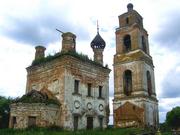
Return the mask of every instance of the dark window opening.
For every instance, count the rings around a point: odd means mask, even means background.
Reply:
[[[124,93],[127,97],[128,96],[131,94],[132,90],[132,72],[130,70],[126,70],[124,73]]]
[[[78,116],[74,116],[74,130],[75,132],[78,128]]]
[[[126,35],[123,40],[124,42],[124,51],[127,52],[131,50],[131,39],[130,35]]]
[[[135,108],[137,107],[133,106],[133,110],[137,109]]]
[[[99,86],[99,98],[102,98],[102,86]]]
[[[74,93],[77,93],[75,94],[79,93],[79,80],[75,80],[74,83]]]
[[[85,128],[89,129],[93,129],[93,117],[87,117],[87,127]]]
[[[88,96],[91,96],[91,88],[92,84],[90,83],[88,83],[88,94],[87,92]]]
[[[28,119],[28,127],[31,127],[36,126],[36,117],[32,116],[29,116]]]
[[[99,125],[100,129],[103,129],[103,118],[101,116],[99,119]]]
[[[149,71],[148,70],[146,74],[147,78],[147,87],[149,96],[153,95],[152,94],[152,87],[151,76]]]
[[[146,53],[147,52],[146,43],[144,36],[142,36],[142,50]]]
[[[74,44],[73,49],[77,48],[75,47],[76,45],[76,40],[73,38],[73,42]]]
[[[12,118],[12,127],[14,128],[17,123],[16,117],[14,115]]]
[[[126,24],[129,24],[129,18],[127,16],[126,20]]]

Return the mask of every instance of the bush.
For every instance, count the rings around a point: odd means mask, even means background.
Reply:
[[[172,110],[167,113],[166,117],[166,121],[167,125],[171,127],[172,129],[176,129],[180,127],[180,107],[176,107],[172,109]]]
[[[12,100],[13,99],[7,98],[0,96],[0,128],[7,128],[9,123],[9,116],[10,110],[9,106]]]
[[[166,122],[162,123],[159,124],[160,128],[160,131],[164,132],[171,131],[170,127],[168,126]]]

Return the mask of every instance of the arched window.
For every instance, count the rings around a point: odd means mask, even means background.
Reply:
[[[153,95],[152,94],[152,87],[151,76],[149,71],[148,70],[146,74],[147,78],[147,88],[149,96]]]
[[[126,20],[126,24],[129,24],[129,18],[127,16]]]
[[[126,35],[123,40],[124,44],[124,51],[127,52],[131,50],[131,39],[130,35]]]
[[[147,51],[146,46],[146,42],[144,36],[142,36],[142,49],[146,54]]]
[[[127,97],[128,96],[131,94],[132,90],[132,72],[130,70],[126,70],[124,73],[124,93]]]

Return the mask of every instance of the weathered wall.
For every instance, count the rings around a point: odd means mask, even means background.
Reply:
[[[144,122],[141,126],[148,126],[152,125],[157,127],[158,125],[158,105],[156,97],[155,86],[154,69],[152,62],[151,57],[145,54],[140,50],[136,50],[130,52],[126,54],[119,54],[115,56],[114,61],[114,101],[113,105],[114,109],[114,113],[116,109],[120,107],[127,102],[130,102],[144,109],[144,111],[143,118]],[[131,95],[127,96],[124,93],[124,72],[129,69],[132,73],[132,90]],[[147,80],[147,71],[149,71],[151,76],[152,91],[152,95],[148,95]]]
[[[84,64],[74,59],[72,59],[71,64],[73,65],[71,65],[66,68],[65,81],[65,100],[68,110],[67,115],[66,113],[68,119],[65,122],[65,127],[68,128],[73,128],[73,124],[74,118],[73,120],[74,115],[78,115],[79,117],[79,121],[78,125],[79,129],[85,129],[87,125],[87,116],[92,116],[93,118],[93,127],[95,128],[99,127],[99,116],[103,116],[103,128],[107,127],[107,125],[106,121],[108,117],[107,115],[106,117],[106,111],[105,107],[108,106],[109,102],[109,70],[108,73],[105,69],[99,68],[97,68],[92,65],[86,64]],[[74,82],[75,80],[79,80],[79,94],[75,94],[74,91]],[[87,96],[88,84],[89,83],[93,84],[92,85],[91,92],[91,96],[89,97]],[[98,87],[102,85],[102,97],[104,98],[98,98],[99,94]]]
[[[116,31],[116,51],[117,55],[119,53],[123,54],[121,53],[124,53],[124,45],[123,40],[124,38],[128,33],[131,37],[131,50],[142,49],[141,38],[143,35],[145,38],[147,53],[148,54],[149,54],[149,50],[148,35],[146,31],[144,29],[140,31],[138,27],[134,26],[130,26],[132,27],[121,28],[121,29]]]
[[[40,127],[44,127],[56,125],[59,126],[60,122],[59,120],[60,114],[60,107],[56,105],[50,104],[52,105],[48,105],[37,103],[17,103],[15,104],[11,104],[10,109],[11,109],[10,116],[10,123],[9,127],[12,128],[27,128],[28,126],[28,117],[31,116],[36,117],[36,125]],[[16,117],[16,124],[13,126],[12,122],[13,117]]]
[[[157,127],[158,125],[159,120],[158,119],[158,105],[157,101],[155,101],[151,99],[144,97],[140,97],[136,96],[138,97],[129,97],[117,100],[114,100],[113,105],[113,111],[115,116],[116,114],[116,110],[120,107],[122,107],[125,103],[129,102],[143,109],[144,109],[143,116],[142,118],[141,116],[141,121],[142,121],[144,122],[140,124],[142,125],[138,125],[142,127],[149,126],[153,126]],[[115,117],[114,121],[116,122],[114,123],[118,128],[118,119],[117,121]]]
[[[40,90],[45,88],[46,89],[50,90],[59,101],[62,102],[64,101],[64,72],[65,70],[63,65],[65,64],[65,61],[59,61],[55,60],[53,61],[45,64],[41,64],[41,65],[28,68],[27,69],[28,74],[27,75],[27,79],[26,92],[27,92],[33,89],[40,91]]]
[[[125,70],[131,70],[132,74],[132,95],[139,94],[141,94],[148,95],[147,86],[147,79],[146,72],[149,71],[151,75],[152,89],[153,93],[152,97],[156,98],[155,97],[155,87],[154,72],[153,67],[147,64],[146,62],[138,60],[134,61],[133,60],[131,57],[131,55],[129,59],[128,59],[128,55],[123,57],[125,58],[123,59],[127,59],[127,61],[123,62],[120,58],[119,63],[117,59],[116,63],[114,67],[114,78],[115,84],[114,82],[115,89],[114,94],[115,92],[115,98],[125,97],[123,96],[125,96],[123,91],[124,91],[123,87],[124,87],[123,81],[123,77]],[[138,52],[133,52],[136,53]]]
[[[154,71],[153,67],[154,68],[151,56],[145,54],[142,50],[138,49],[137,50],[133,50],[127,53],[123,54],[116,54],[114,58],[114,99],[113,106],[114,114],[116,109],[120,107],[127,102],[130,102],[144,109],[143,117],[141,121],[145,121],[141,124],[142,128],[144,126],[152,126],[157,127],[158,125],[158,102],[156,98],[155,85]],[[129,69],[132,73],[132,90],[131,95],[127,96],[124,93],[124,72]],[[150,72],[152,88],[152,95],[148,95],[147,80],[147,71],[149,71]],[[120,122],[114,118],[115,124],[116,126],[120,125],[124,125],[122,124],[124,123],[119,124]],[[126,127],[131,125],[133,121],[128,126],[126,122],[123,122],[126,123]],[[130,121],[130,117],[128,121],[127,119],[127,122]]]
[[[143,108],[129,102],[125,102],[125,103],[117,108],[114,112],[115,127],[121,127],[119,128],[130,127],[141,127],[145,124],[144,121],[144,110]]]
[[[94,128],[99,127],[99,123],[98,116],[104,117],[104,121],[103,127],[107,126],[106,122],[108,118],[105,107],[109,105],[109,74],[110,70],[106,68],[86,62],[80,60],[71,56],[63,56],[62,58],[58,58],[48,63],[42,64],[41,65],[27,68],[28,73],[27,80],[27,91],[32,90],[30,89],[40,90],[44,88],[50,90],[59,100],[61,104],[61,108],[60,125],[61,126],[67,129],[73,129],[74,127],[73,122],[74,114],[79,114],[79,121],[78,128],[81,129],[86,128],[87,123],[86,122],[86,116],[94,116],[93,123]],[[74,81],[79,79],[79,94],[74,94]],[[91,82],[92,86],[91,97],[87,97],[87,84]],[[98,87],[102,85],[102,97],[104,98],[99,99],[98,96],[99,94]],[[77,102],[80,103],[78,109],[75,108],[75,103],[77,106]],[[91,104],[91,109],[87,109],[87,104]],[[103,109],[99,112],[99,104]]]

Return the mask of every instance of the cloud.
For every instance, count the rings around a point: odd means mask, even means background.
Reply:
[[[1,40],[0,59],[1,64],[0,69],[0,95],[14,97],[20,96],[24,94],[25,93],[26,77],[26,69],[24,69],[30,65],[32,60],[34,57],[34,48],[31,46],[26,45],[22,44],[18,44],[12,40],[11,40],[7,38],[2,38],[1,36]]]
[[[167,112],[167,107],[165,107],[160,104],[159,105],[159,112]]]
[[[180,45],[179,47],[180,41],[180,31],[179,27],[180,21],[180,13],[178,11],[174,11],[173,13],[166,14],[166,17],[162,16],[161,17],[165,18],[163,19],[162,20],[160,24],[159,22],[159,29],[157,33],[155,34],[154,35],[154,40],[162,46],[160,47],[166,47],[174,51],[179,50],[180,50]]]
[[[180,97],[176,97],[178,98],[160,98],[159,101],[159,118],[161,123],[165,121],[167,112],[171,111],[172,109],[173,108],[177,106],[179,106],[180,98]]]
[[[180,91],[179,93],[180,87],[180,71],[178,70],[179,68],[177,67],[180,67],[180,64],[176,66],[175,65],[174,69],[170,70],[166,75],[164,78],[164,80],[162,82],[162,97],[171,97],[169,98],[176,97],[180,97]]]
[[[3,23],[0,24],[1,30],[0,34],[8,37],[16,41],[25,43],[33,45],[45,45],[45,46],[50,43],[55,42],[60,39],[60,33],[55,30],[57,28],[64,32],[69,32],[69,31],[74,33],[77,34],[79,40],[85,40],[89,39],[89,34],[87,30],[84,26],[77,24],[79,23],[73,23],[78,21],[74,20],[73,21],[75,22],[72,22],[71,17],[72,15],[70,10],[64,8],[66,8],[67,7],[63,7],[63,8],[47,4],[42,6],[39,4],[37,10],[33,11],[33,7],[27,11],[23,11],[26,13],[20,15],[18,14],[9,13],[2,15],[7,17],[4,17]]]

